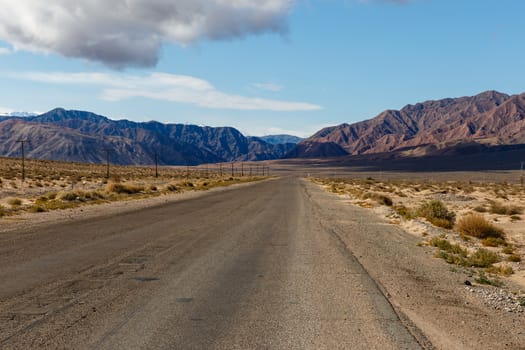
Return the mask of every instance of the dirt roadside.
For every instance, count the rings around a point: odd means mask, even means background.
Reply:
[[[369,210],[351,205],[338,195],[326,192],[321,186],[313,185],[307,187],[312,200],[317,203],[319,212],[327,227],[332,227],[334,233],[348,248],[378,284],[402,318],[409,319],[438,349],[525,349],[525,315],[492,309],[474,293],[468,290],[489,287],[466,286],[464,282],[471,278],[464,273],[451,271],[450,267],[441,260],[433,258],[434,252],[432,248],[418,246],[420,239],[383,219]]]

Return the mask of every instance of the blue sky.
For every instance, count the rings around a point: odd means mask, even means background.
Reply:
[[[407,104],[433,99],[471,95],[487,90],[496,90],[511,94],[524,92],[525,79],[522,16],[525,11],[525,2],[518,0],[345,0],[262,0],[258,1],[236,0],[133,0],[134,9],[108,8],[107,1],[93,0],[89,3],[64,0],[7,0],[0,10],[0,112],[19,111],[44,112],[56,107],[87,110],[116,119],[149,120],[217,126],[233,126],[250,135],[285,133],[307,136],[325,126],[368,119],[387,109],[398,109]],[[111,6],[127,3],[122,0],[114,0]],[[99,38],[111,38],[102,43]]]

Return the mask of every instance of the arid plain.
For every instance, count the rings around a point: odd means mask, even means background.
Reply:
[[[212,349],[266,346],[276,348],[316,348],[327,346],[361,348],[490,349],[496,347],[519,349],[525,337],[522,331],[525,306],[523,257],[524,252],[523,191],[520,181],[521,172],[501,170],[457,172],[404,172],[335,166],[327,163],[287,161],[234,164],[229,164],[194,167],[161,167],[157,178],[154,167],[111,167],[108,180],[105,166],[33,161],[26,163],[26,179],[22,184],[20,161],[13,159],[3,162],[1,234],[4,284],[0,304],[0,314],[5,325],[1,345],[13,348],[39,347],[121,348],[133,342],[136,348],[149,348],[173,344],[198,344]],[[479,238],[459,228],[463,218],[475,215],[497,234]],[[155,333],[176,331],[161,344]]]

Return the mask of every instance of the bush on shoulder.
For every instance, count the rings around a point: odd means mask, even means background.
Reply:
[[[422,204],[417,210],[417,215],[426,219],[431,223],[436,226],[448,229],[450,229],[454,226],[455,218],[456,216],[454,212],[449,211],[445,205],[441,201],[437,200],[433,200]]]
[[[485,239],[492,238],[496,240],[499,239],[504,241],[505,237],[504,231],[488,222],[485,218],[479,215],[475,214],[471,214],[460,219],[457,224],[456,228],[460,234],[478,238],[481,239]]]

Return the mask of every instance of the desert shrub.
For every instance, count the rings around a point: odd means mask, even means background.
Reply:
[[[521,262],[521,257],[519,255],[515,254],[511,254],[507,257],[507,261],[512,262]]]
[[[22,200],[18,198],[9,198],[8,200],[7,198],[7,203],[12,206],[18,206],[22,205]]]
[[[484,273],[480,273],[479,276],[475,281],[480,284],[492,285],[493,286],[500,287],[504,284],[498,279],[491,279],[487,277]]]
[[[5,206],[4,208],[1,204],[0,206],[0,217],[4,216],[6,215],[6,211]]]
[[[436,226],[441,227],[448,229],[452,228],[454,224],[455,218],[455,213],[449,211],[446,207],[442,202],[437,200],[434,200],[429,202],[423,203],[417,210],[417,215],[426,219],[431,223]]]
[[[385,195],[380,194],[372,192],[368,192],[363,195],[363,199],[371,199],[378,203],[382,205],[391,206],[393,205],[393,202],[391,198]]]
[[[38,213],[45,212],[46,210],[43,206],[35,204],[29,208],[29,212],[34,213]]]
[[[507,265],[502,265],[500,266],[492,266],[486,269],[486,272],[494,274],[497,274],[505,276],[509,276],[513,274],[514,272],[513,268],[511,266]]]
[[[178,186],[175,184],[171,183],[166,186],[166,190],[172,192],[174,192],[178,190]]]
[[[476,206],[474,209],[474,211],[481,213],[483,213],[487,212],[487,208],[486,208],[483,206]]]
[[[445,260],[448,264],[462,265],[462,266],[466,265],[466,260],[468,257],[468,252],[457,244],[451,244],[448,240],[437,237],[433,237],[429,242],[430,246],[436,247],[440,250],[437,256]]]
[[[74,201],[78,199],[76,198],[79,198],[78,194],[74,192],[64,192],[64,191],[57,194],[56,198],[63,201]]]
[[[403,205],[395,205],[394,207],[393,205],[393,210],[399,215],[405,219],[408,220],[413,219],[415,215],[414,214],[412,210]]]
[[[144,191],[144,187],[142,186],[133,185],[125,184],[115,182],[111,182],[106,185],[105,190],[110,193],[125,194],[135,194]]]
[[[497,247],[505,244],[506,243],[504,239],[500,238],[490,237],[488,237],[481,240],[482,245],[489,247]]]
[[[502,253],[507,254],[513,254],[515,249],[515,247],[511,244],[507,244],[506,246],[501,249]]]
[[[505,237],[503,230],[500,229],[489,223],[486,219],[478,215],[472,214],[462,218],[462,219],[457,222],[456,228],[460,234],[466,235],[482,239],[491,237],[496,238],[504,239]]]
[[[57,195],[57,193],[53,192],[51,192],[47,194],[46,197],[51,200],[56,199]]]
[[[522,220],[520,216],[516,215],[511,215],[510,217],[511,221],[520,221]]]
[[[486,268],[492,266],[492,264],[496,263],[500,261],[498,254],[483,248],[480,248],[467,258],[466,264],[469,266]]]
[[[490,207],[490,211],[492,214],[507,215],[513,215],[522,214],[522,208],[515,206],[510,205],[506,206],[500,203],[494,202],[492,202]]]
[[[458,254],[459,254],[463,256],[467,256],[467,251],[460,246],[456,244],[451,244],[448,240],[441,238],[437,237],[433,237],[429,242],[429,245],[435,247],[440,248],[438,249]]]

